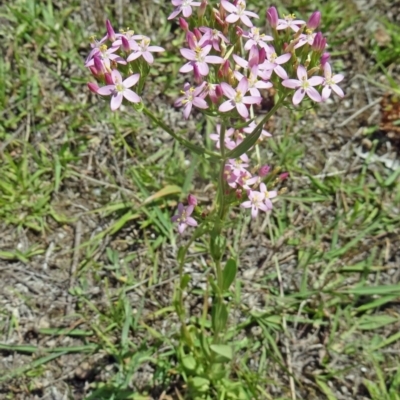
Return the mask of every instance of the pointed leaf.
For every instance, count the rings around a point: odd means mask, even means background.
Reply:
[[[237,265],[235,260],[230,258],[227,262],[223,271],[223,291],[225,291],[229,289],[235,278],[237,273]]]
[[[214,344],[210,346],[211,350],[220,356],[221,356],[227,361],[228,361],[232,360],[233,356],[233,352],[231,346],[227,345],[220,345]]]

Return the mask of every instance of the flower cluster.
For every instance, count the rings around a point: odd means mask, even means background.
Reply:
[[[216,132],[209,137],[216,142],[216,147],[223,154],[236,148],[257,126],[254,120],[254,109],[262,100],[262,92],[273,87],[280,96],[291,97],[293,105],[297,106],[307,97],[314,102],[322,102],[328,99],[333,91],[340,97],[345,96],[338,84],[344,77],[340,74],[334,75],[328,61],[330,56],[325,51],[328,43],[322,33],[317,31],[321,18],[321,12],[315,11],[306,22],[290,14],[280,18],[275,7],[270,7],[266,14],[271,30],[270,35],[261,32],[253,23],[260,17],[255,13],[248,10],[245,0],[221,0],[218,8],[213,8],[207,1],[171,0],[175,8],[169,19],[179,17],[179,24],[185,33],[186,45],[179,51],[186,61],[180,69],[181,73],[193,75],[185,84],[181,97],[176,100],[175,106],[183,108],[184,117],[188,119],[194,107],[207,114],[222,117],[223,124],[216,124]],[[224,176],[226,183],[236,194],[238,198],[246,197],[240,206],[251,209],[251,216],[256,218],[258,210],[269,211],[272,207],[271,199],[277,196],[277,190],[268,190],[263,180],[267,173],[264,167],[260,168],[258,174],[251,173],[250,156],[245,153],[235,159],[228,159],[225,165]],[[262,129],[260,138],[265,138],[271,135]],[[197,7],[197,15],[194,14],[193,7]],[[250,146],[248,153],[255,146]]]
[[[107,33],[99,42],[92,37],[91,50],[84,65],[89,68],[92,74],[98,82],[106,84],[102,88],[95,83],[88,83],[89,89],[93,92],[103,96],[111,96],[111,110],[115,111],[120,107],[124,98],[130,102],[135,103],[139,103],[142,99],[133,91],[130,88],[135,85],[148,74],[148,65],[154,63],[154,58],[152,53],[165,51],[162,47],[150,45],[150,38],[143,35],[135,35],[132,30],[127,30],[116,34],[110,22],[107,19],[106,24]]]

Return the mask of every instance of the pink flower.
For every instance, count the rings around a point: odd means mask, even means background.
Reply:
[[[260,17],[254,12],[246,11],[246,2],[243,0],[237,0],[235,5],[226,0],[221,0],[221,6],[227,11],[232,13],[226,17],[226,22],[230,23],[232,24],[236,22],[240,19],[243,24],[249,27],[254,27],[249,17],[258,18]]]
[[[273,37],[264,34],[260,34],[259,28],[253,27],[252,27],[250,31],[251,32],[245,32],[242,36],[248,39],[248,40],[245,45],[245,50],[250,50],[251,47],[257,45],[261,47],[267,47],[266,41],[272,41]]]
[[[229,186],[233,187],[231,188],[236,188],[237,186],[236,182],[238,178],[239,175],[235,174],[233,169],[231,165],[229,164],[225,164],[224,169],[223,175]]]
[[[111,76],[113,84],[102,87],[97,90],[98,94],[105,96],[111,95],[111,110],[114,111],[118,109],[122,103],[123,98],[125,98],[129,101],[134,103],[138,103],[142,100],[136,93],[129,89],[131,87],[137,83],[139,79],[140,74],[135,74],[122,81],[122,76],[118,70],[114,70],[111,72]]]
[[[196,206],[198,202],[197,203],[197,199],[194,195],[190,194],[189,193],[187,200],[189,205],[191,205]]]
[[[314,76],[310,78],[307,77],[307,70],[302,65],[298,65],[297,72],[298,80],[294,79],[287,79],[282,81],[282,85],[288,88],[294,89],[298,88],[293,97],[293,104],[296,105],[300,103],[306,93],[314,102],[321,102],[322,100],[321,96],[318,92],[313,86],[316,86],[322,84],[325,78],[318,76]]]
[[[199,28],[201,32],[205,33],[205,37],[207,35],[209,42],[211,42],[212,46],[215,50],[219,52],[221,51],[220,46],[220,42],[222,41],[229,44],[229,40],[224,36],[222,32],[221,32],[216,29],[212,29],[208,27],[201,27]]]
[[[178,224],[178,230],[181,235],[185,229],[188,226],[192,226],[194,227],[198,225],[196,220],[190,216],[193,212],[195,206],[193,204],[186,207],[184,207],[182,203],[178,203],[178,214],[172,217],[171,220],[173,222],[177,222]]]
[[[230,100],[223,102],[219,107],[219,112],[227,112],[231,110],[236,107],[239,114],[244,118],[248,118],[249,114],[248,110],[246,105],[254,104],[258,104],[261,102],[262,98],[258,96],[245,96],[248,90],[249,85],[246,77],[243,77],[240,81],[235,91],[230,85],[225,82],[222,82],[221,85],[224,95]]]
[[[305,24],[305,21],[301,20],[296,20],[294,14],[290,14],[285,16],[284,15],[284,19],[280,19],[278,20],[278,24],[276,28],[278,30],[282,30],[287,28],[291,28],[294,32],[297,32],[300,28],[296,25],[301,25]]]
[[[190,61],[190,62],[181,67],[179,71],[185,73],[192,71],[194,64],[196,64],[201,75],[206,76],[208,75],[209,71],[208,63],[215,64],[219,64],[223,63],[224,59],[220,57],[216,56],[209,56],[208,54],[212,48],[211,44],[202,48],[198,46],[193,50],[191,49],[180,49],[182,56]]]
[[[185,18],[189,18],[192,14],[192,6],[195,7],[199,7],[202,3],[191,0],[171,0],[172,4],[177,8],[169,15],[168,20],[175,18],[178,15],[182,12],[182,13]]]
[[[268,45],[266,52],[266,59],[264,63],[259,66],[261,70],[272,70],[282,79],[287,79],[288,77],[287,73],[281,65],[287,62],[291,57],[291,53],[286,53],[280,56],[277,55],[273,46]]]
[[[273,198],[274,198],[278,195],[277,191],[267,191],[266,185],[263,183],[261,183],[260,186],[260,191],[263,195],[264,193],[264,202],[268,209],[269,210],[271,210],[273,207],[272,203],[270,199]]]
[[[311,30],[307,29],[306,32],[306,34],[302,34],[300,35],[298,43],[294,46],[295,49],[299,48],[306,44],[310,45],[311,47],[313,44],[317,33],[313,33]]]
[[[322,96],[322,100],[324,101],[330,97],[332,89],[340,98],[344,97],[344,93],[342,89],[336,84],[340,82],[345,78],[342,74],[337,74],[332,76],[331,66],[327,61],[324,66],[324,74],[325,78],[323,84]]]
[[[128,63],[123,59],[123,58],[114,53],[118,50],[118,47],[112,47],[108,48],[104,44],[97,48],[94,48],[91,53],[93,58],[96,54],[98,56],[107,70],[110,71],[111,69],[111,61],[124,65]],[[85,66],[88,67],[94,66],[94,59],[92,58],[86,62]]]
[[[252,218],[256,218],[258,214],[259,209],[263,211],[268,211],[268,208],[264,201],[265,199],[265,194],[261,192],[257,191],[253,191],[249,190],[248,195],[249,200],[242,203],[240,207],[247,208],[251,208],[251,214]]]
[[[231,136],[234,134],[235,130],[234,128],[230,128],[225,130],[224,141],[225,146],[229,149],[235,147],[235,143],[231,140]],[[216,128],[217,133],[214,133],[210,134],[210,139],[216,142],[216,145],[217,149],[220,149],[220,143],[221,125],[217,123]]]
[[[260,97],[261,95],[259,91],[259,89],[268,89],[272,87],[273,86],[271,82],[266,82],[263,80],[258,80],[258,68],[257,66],[253,66],[248,77],[249,91],[252,96],[256,96]],[[236,71],[235,70],[234,75],[238,81],[239,81],[245,76],[238,71]]]
[[[154,62],[154,58],[152,54],[150,53],[155,52],[161,52],[165,51],[165,49],[159,46],[149,46],[150,42],[150,38],[143,38],[139,44],[134,41],[130,42],[132,48],[133,48],[134,52],[128,56],[127,61],[130,62],[140,57],[141,56],[144,58],[147,63],[151,64]]]
[[[198,108],[204,109],[208,108],[208,103],[200,96],[204,88],[206,83],[204,83],[197,87],[198,88],[191,87],[189,83],[184,84],[184,91],[180,92],[185,95],[181,97],[176,100],[174,105],[177,107],[184,106],[184,110],[183,112],[185,119],[188,119],[192,109],[192,105]]]
[[[311,30],[315,30],[319,25],[321,20],[321,13],[318,11],[316,11],[312,13],[307,23],[307,28]]]
[[[256,129],[257,125],[258,124],[254,121],[252,121],[247,127],[243,128],[243,132],[244,132],[247,134],[251,134]],[[271,137],[272,136],[271,133],[270,133],[264,129],[262,129],[261,134],[261,136],[267,137]]]

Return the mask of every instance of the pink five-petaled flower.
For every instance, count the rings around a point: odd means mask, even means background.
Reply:
[[[239,114],[244,118],[248,118],[249,114],[246,104],[259,104],[262,100],[262,98],[257,96],[245,96],[248,90],[249,85],[246,77],[243,77],[240,81],[236,89],[233,89],[230,85],[225,82],[221,82],[221,86],[224,94],[229,100],[226,101],[219,106],[219,112],[227,112],[231,110],[236,107]]]
[[[316,86],[322,84],[325,78],[318,76],[314,76],[310,78],[307,77],[307,71],[303,65],[298,65],[297,72],[298,80],[294,79],[287,79],[282,81],[282,85],[288,88],[297,89],[293,97],[293,104],[296,105],[300,103],[306,93],[314,102],[321,102],[322,100],[321,96],[318,92],[313,86]]]
[[[266,82],[263,80],[258,80],[258,68],[255,64],[251,69],[248,79],[249,89],[249,91],[252,96],[256,96],[260,97],[261,95],[259,91],[259,89],[268,89],[272,87],[274,85],[270,82]],[[239,72],[240,71],[236,71],[235,70],[234,75],[239,82],[242,79],[244,75]]]
[[[272,70],[282,79],[287,79],[288,77],[287,73],[281,65],[287,62],[291,57],[291,53],[286,53],[278,56],[273,46],[268,45],[266,49],[266,59],[263,64],[260,65],[260,70],[265,70],[267,71]]]
[[[193,211],[195,206],[193,204],[186,207],[184,207],[182,203],[178,203],[178,214],[173,216],[172,219],[171,217],[172,222],[177,222],[178,224],[178,230],[181,235],[187,226],[193,226],[193,227],[197,226],[197,221],[193,218],[189,216],[193,213]]]
[[[141,56],[144,58],[147,63],[151,64],[154,62],[154,58],[151,52],[160,52],[165,51],[165,49],[159,46],[149,46],[150,42],[150,38],[143,38],[140,43],[136,43],[135,41],[130,42],[131,47],[133,48],[134,52],[128,56],[127,61],[130,62],[140,57]]]
[[[258,214],[258,210],[260,209],[265,212],[268,211],[268,208],[264,201],[265,199],[265,194],[261,192],[257,191],[253,191],[249,190],[248,192],[248,196],[249,200],[242,203],[240,207],[247,208],[251,208],[251,214],[252,218],[256,218]]]
[[[138,73],[133,75],[122,81],[122,76],[118,70],[113,70],[111,73],[111,77],[113,84],[102,87],[97,90],[98,94],[105,96],[111,95],[111,110],[113,111],[117,110],[120,106],[124,97],[129,101],[134,103],[138,103],[142,100],[136,93],[129,89],[131,87],[137,83],[140,75]]]
[[[184,91],[180,92],[185,95],[177,99],[174,104],[177,107],[184,106],[184,110],[183,112],[185,119],[188,119],[193,105],[198,108],[204,109],[208,108],[207,102],[200,96],[206,84],[204,81],[201,85],[196,88],[192,87],[187,82],[184,86]]]
[[[227,11],[232,13],[226,17],[226,21],[232,24],[236,22],[240,19],[243,24],[249,27],[254,27],[249,17],[258,18],[260,17],[254,12],[246,11],[246,2],[243,0],[237,0],[235,5],[226,0],[221,0],[221,6]]]
[[[177,8],[169,15],[168,20],[175,18],[178,15],[182,12],[183,16],[186,18],[190,17],[192,13],[192,6],[195,7],[199,7],[202,3],[191,0],[171,0],[172,4]]]
[[[225,146],[229,149],[233,148],[236,144],[232,141],[231,136],[235,133],[235,129],[234,128],[230,128],[225,130],[224,138],[224,142]],[[220,124],[216,124],[216,129],[217,133],[214,133],[210,134],[210,139],[216,142],[216,145],[217,149],[220,149],[221,133],[221,126]]]
[[[294,32],[297,32],[300,28],[296,25],[301,25],[305,24],[305,21],[301,20],[296,20],[294,14],[291,14],[284,16],[284,19],[278,19],[278,24],[276,28],[278,30],[282,30],[287,28],[291,28]]]
[[[344,97],[344,93],[342,89],[336,84],[340,82],[345,78],[342,74],[337,74],[332,76],[331,66],[327,61],[324,66],[324,74],[325,78],[323,84],[324,86],[322,92],[322,100],[324,101],[330,97],[332,89],[339,97]]]
[[[119,49],[116,47],[112,47],[108,48],[105,44],[101,44],[98,48],[96,47],[92,50],[90,54],[92,54],[92,58],[86,62],[85,67],[89,67],[94,66],[94,61],[93,56],[97,55],[103,63],[107,70],[111,70],[111,61],[124,65],[128,63],[124,59],[116,54],[113,54]]]
[[[267,44],[264,42],[268,41],[272,41],[273,37],[264,34],[260,34],[259,28],[253,27],[252,27],[249,32],[245,32],[242,36],[248,39],[248,40],[245,45],[245,50],[250,50],[251,47],[257,45],[266,48]]]
[[[182,56],[191,61],[180,68],[179,72],[186,73],[192,71],[194,67],[194,63],[197,66],[198,70],[202,76],[208,76],[209,70],[208,63],[215,64],[220,64],[225,60],[218,56],[209,56],[208,53],[212,50],[212,45],[210,44],[202,48],[200,46],[196,46],[195,50],[185,48],[180,50]]]
[[[220,44],[220,42],[229,43],[229,40],[224,36],[222,32],[218,31],[217,29],[213,29],[208,27],[200,27],[199,30],[204,33],[206,37],[208,37],[209,44],[210,42],[215,50],[219,52],[221,51]]]

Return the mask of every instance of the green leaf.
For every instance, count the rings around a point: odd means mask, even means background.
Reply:
[[[222,301],[223,300],[216,300],[218,301],[212,309],[212,326],[215,333],[217,334],[222,331],[223,331],[226,326],[228,315],[227,309],[225,305]]]
[[[181,280],[180,285],[181,290],[185,290],[188,285],[188,284],[190,280],[190,275],[187,274],[183,275],[183,276]]]
[[[231,346],[227,345],[222,345],[212,344],[210,347],[213,352],[214,352],[225,359],[224,361],[228,361],[232,360],[233,356],[233,352]]]
[[[205,392],[208,390],[210,385],[210,381],[207,379],[200,377],[194,377],[191,379],[191,383],[194,388],[199,392]]]
[[[235,278],[237,273],[237,264],[235,260],[230,258],[227,262],[223,271],[223,291],[225,291],[229,289]]]
[[[359,323],[359,328],[362,330],[374,330],[387,325],[398,322],[398,318],[387,315],[364,315]]]
[[[191,355],[187,355],[183,357],[181,361],[184,368],[189,371],[194,371],[196,367],[197,364],[195,358]]]

